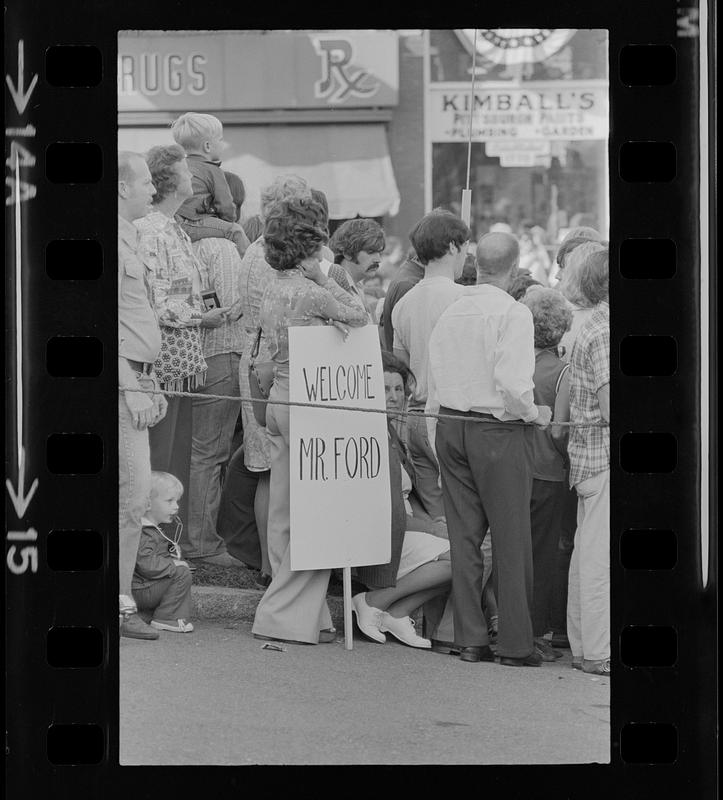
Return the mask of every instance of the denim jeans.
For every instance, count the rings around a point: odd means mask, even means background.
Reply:
[[[197,396],[192,399],[193,408],[192,441],[190,467],[189,507],[186,556],[194,558],[216,555],[226,552],[226,547],[216,528],[222,487],[221,480],[222,469],[230,459],[234,430],[239,408],[239,402],[213,399],[203,396],[209,394],[239,396],[239,354],[225,353],[207,358],[208,369],[205,385],[197,390]]]
[[[150,475],[151,471],[148,429],[138,430],[132,425],[130,412],[122,392],[119,397],[119,594],[131,596],[131,581],[136,561],[141,531],[141,517],[148,511],[150,491]],[[136,374],[142,389],[155,389],[153,380],[146,375]]]
[[[191,615],[192,606],[191,593],[192,577],[188,567],[178,567],[171,576],[154,580],[147,586],[133,588],[133,596],[139,610],[153,612],[153,619],[160,621],[174,621],[179,619],[188,620]]]
[[[192,399],[187,397],[167,396],[168,405],[166,415],[159,423],[149,429],[149,439],[152,470],[171,473],[180,481],[185,489],[179,500],[178,515],[183,523],[183,531],[181,535],[180,543],[184,557],[188,548],[187,536],[188,518],[192,424]]]
[[[568,636],[573,657],[582,657],[587,660],[602,660],[610,658],[610,497],[609,493],[610,473],[608,469],[576,484],[575,489],[578,495],[578,521],[569,573],[567,619]]]
[[[182,228],[193,242],[206,238],[226,238],[234,243],[241,258],[249,245],[249,241],[242,227],[238,224],[210,216],[206,216],[195,220],[183,219],[181,223]]]

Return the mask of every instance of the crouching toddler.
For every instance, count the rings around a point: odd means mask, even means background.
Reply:
[[[142,520],[142,530],[135,569],[132,579],[132,592],[140,614],[152,627],[162,630],[186,633],[193,631],[193,626],[188,620],[191,610],[191,590],[192,578],[188,563],[181,559],[181,551],[178,543],[182,525],[177,516],[179,500],[183,493],[183,485],[175,476],[165,472],[153,471],[151,475],[150,507]],[[160,526],[177,521],[176,531],[171,539]]]

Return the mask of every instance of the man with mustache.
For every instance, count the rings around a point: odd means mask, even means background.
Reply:
[[[330,241],[329,245],[334,254],[335,262],[329,269],[328,275],[336,281],[367,312],[363,289],[360,284],[377,272],[385,246],[384,232],[377,222],[371,219],[354,219],[347,221],[337,228]]]

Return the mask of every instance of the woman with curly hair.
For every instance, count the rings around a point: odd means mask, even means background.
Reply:
[[[348,326],[361,327],[367,322],[366,313],[353,304],[348,294],[322,272],[319,263],[327,234],[322,222],[324,209],[312,199],[293,199],[277,203],[265,214],[264,241],[265,260],[274,271],[261,301],[260,322],[270,358],[275,362],[274,380],[269,399],[289,401],[289,358],[288,331],[290,327],[331,324],[341,329],[344,336],[348,335]],[[271,404],[267,407],[266,418],[271,467],[267,538],[268,555],[272,573],[272,580],[258,605],[252,630],[256,638],[280,640],[295,643],[314,644],[334,641],[335,633],[325,598],[331,570],[292,571],[290,565],[290,456],[289,407]]]
[[[532,620],[535,648],[544,661],[553,661],[563,654],[553,649],[544,637],[551,626],[551,615],[561,523],[565,502],[569,492],[567,488],[567,427],[555,426],[554,421],[567,421],[569,417],[569,367],[557,355],[558,344],[572,322],[572,312],[566,299],[555,289],[531,286],[521,301],[531,311],[534,325],[535,369],[533,377],[535,403],[553,408],[552,425],[544,429],[537,427],[532,430],[533,486],[531,501],[531,530],[534,580]]]
[[[266,260],[263,235],[265,217],[277,202],[301,199],[312,200],[311,190],[305,178],[292,174],[281,174],[261,190],[257,231],[248,231],[251,242],[244,255],[239,270],[239,294],[241,298],[243,315],[242,320],[246,341],[239,367],[239,383],[241,397],[248,397],[250,393],[248,377],[250,354],[260,326],[261,302],[268,284],[274,279],[275,272]],[[270,454],[267,430],[257,422],[251,402],[242,402],[240,412],[243,430],[243,458],[246,492],[253,496],[254,518],[239,520],[240,526],[245,532],[243,536],[233,534],[232,553],[247,564],[256,564],[260,556],[260,585],[269,585],[271,570],[268,558],[266,539],[269,500]],[[270,360],[266,338],[262,335],[259,341],[258,361]]]
[[[192,195],[191,176],[183,148],[175,145],[152,147],[144,156],[156,190],[153,202],[154,211],[135,221],[139,234],[139,254],[152,271],[150,279],[154,304],[162,337],[161,351],[154,368],[162,389],[174,391],[192,391],[204,384],[207,366],[202,349],[200,329],[220,327],[233,309],[226,307],[206,311],[201,296],[201,271],[189,238],[175,218],[176,213],[184,201]],[[192,403],[190,399],[172,396],[168,398],[168,410],[165,418],[149,431],[152,470],[173,473],[185,486],[189,486],[192,427]],[[188,500],[185,492],[179,512],[182,521],[188,524]],[[180,541],[183,550],[190,554],[193,548],[185,531]]]

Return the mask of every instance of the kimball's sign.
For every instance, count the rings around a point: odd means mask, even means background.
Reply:
[[[374,325],[352,330],[345,342],[338,330],[324,326],[289,328],[290,401],[319,404],[320,408],[290,407],[290,481],[291,569],[296,570],[359,566],[389,562],[391,555],[391,511],[386,414],[331,410],[335,405],[384,410],[385,394],[378,335]]]
[[[472,141],[516,140],[526,141],[537,140],[558,141],[607,139],[609,130],[608,113],[608,82],[603,80],[582,81],[529,82],[513,86],[497,83],[493,84],[477,83],[472,99],[468,83],[447,83],[431,84],[428,91],[431,140],[435,142],[467,142],[472,114]]]

